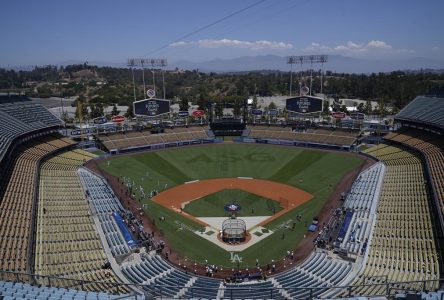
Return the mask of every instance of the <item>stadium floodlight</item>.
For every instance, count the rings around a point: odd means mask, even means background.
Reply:
[[[163,58],[129,58],[127,61],[127,66],[131,68],[132,72],[134,92],[134,101],[136,101],[136,91],[134,75],[134,68],[139,67],[139,65],[142,69],[142,75],[144,95],[146,95],[145,73],[144,75],[144,73],[146,66],[151,66],[152,70],[151,71],[153,75],[153,88],[155,91],[155,73],[154,69],[155,67],[159,67],[163,68],[163,67],[167,66],[167,59]],[[164,100],[165,98],[165,89],[164,72],[162,69],[163,81],[163,88]]]
[[[147,59],[148,63],[150,64],[153,69],[152,71],[153,75],[153,87],[155,91],[155,78],[154,69],[155,67],[159,67],[162,68],[162,77],[163,93],[163,97],[165,100],[165,85],[164,72],[163,67],[167,66],[167,59],[165,58],[150,58],[152,59]]]
[[[292,81],[293,83],[292,78],[292,65],[296,62],[294,58],[295,57],[288,57],[287,60],[287,64],[290,64],[290,81],[289,88],[290,92],[289,90],[290,98],[292,95]]]
[[[143,84],[144,96],[146,93],[146,87],[145,83],[144,70],[145,70],[144,66],[146,62],[146,59],[140,58],[142,59],[139,59],[142,69],[142,76]]]
[[[131,68],[132,73],[133,87],[134,97],[134,101],[136,101],[136,89],[135,84],[134,71],[134,67],[137,66],[137,60],[133,58],[129,58],[127,61],[127,66]]]
[[[290,72],[290,95],[291,97],[292,89],[292,65],[298,63],[300,63],[302,69],[302,65],[310,63],[311,68],[310,77],[310,96],[312,92],[312,65],[315,63],[321,63],[321,94],[322,92],[322,76],[323,64],[327,62],[328,62],[328,55],[304,55],[302,56],[291,56],[287,57],[287,64],[290,64],[291,71]],[[302,73],[301,76],[302,78]]]

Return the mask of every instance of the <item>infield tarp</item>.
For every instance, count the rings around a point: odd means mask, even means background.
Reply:
[[[117,212],[113,212],[113,216],[125,240],[127,244],[130,248],[131,249],[137,246],[137,242],[135,241],[134,240],[129,230],[125,224],[122,218]]]
[[[338,241],[342,242],[344,239],[350,224],[353,217],[354,212],[351,210],[347,210],[346,215],[343,222],[338,234],[337,239]]]

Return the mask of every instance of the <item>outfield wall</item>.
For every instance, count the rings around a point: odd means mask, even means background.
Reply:
[[[213,143],[221,142],[221,140],[215,139],[207,139],[205,140],[197,140],[185,141],[173,142],[157,144],[153,144],[141,146],[133,147],[118,149],[112,149],[109,151],[111,155],[118,154],[128,153],[141,151],[152,150],[156,150],[161,149],[178,147],[192,145],[210,144]]]
[[[294,141],[274,139],[263,139],[253,138],[241,137],[233,139],[234,142],[253,143],[265,144],[280,145],[293,146],[302,147],[315,148],[335,150],[350,151],[354,150],[354,147],[349,145],[339,145],[325,144],[306,142],[298,141]]]

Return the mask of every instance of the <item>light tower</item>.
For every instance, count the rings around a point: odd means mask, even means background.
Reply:
[[[155,75],[154,68],[156,67],[160,67],[162,71],[162,78],[163,96],[164,100],[165,98],[165,86],[164,71],[163,67],[167,66],[167,59],[165,58],[159,58],[153,59],[153,58],[147,60],[153,69],[152,68],[153,78],[153,87],[155,91]]]
[[[289,94],[291,98],[292,94],[292,66],[296,61],[294,56],[289,56],[291,57],[287,57],[287,64],[290,64],[290,77],[289,90]]]
[[[136,90],[135,83],[134,72],[134,68],[137,64],[137,63],[136,59],[132,58],[129,58],[127,61],[127,66],[131,68],[132,73],[133,87],[134,97],[134,101],[136,101]]]
[[[300,63],[301,65],[301,72],[302,70],[302,65],[305,64],[310,63],[310,96],[312,92],[312,79],[313,81],[312,70],[313,64],[317,63],[321,63],[321,93],[322,91],[322,80],[323,64],[327,62],[328,60],[328,56],[326,55],[306,55],[304,56],[291,56],[287,57],[287,64],[290,64],[290,97],[292,94],[292,65],[296,63]],[[300,87],[302,83],[302,75],[301,73],[300,83],[299,81]]]
[[[155,91],[155,72],[154,68],[159,67],[163,68],[163,67],[167,66],[167,59],[164,58],[160,59],[133,58],[132,58],[127,59],[127,66],[131,67],[132,74],[134,94],[134,101],[136,101],[136,92],[134,72],[134,68],[140,66],[142,67],[142,78],[143,82],[144,96],[146,95],[146,88],[144,72],[145,70],[145,66],[149,65],[152,69],[151,71],[153,75],[153,88]],[[164,75],[164,71],[162,68],[163,84],[163,88],[164,100],[165,98],[165,88]]]

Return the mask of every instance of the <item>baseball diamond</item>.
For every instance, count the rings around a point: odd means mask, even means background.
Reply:
[[[229,178],[222,178],[220,179],[211,179],[198,181],[191,183],[179,185],[173,188],[167,190],[153,197],[154,201],[176,212],[180,212],[197,223],[207,226],[204,222],[185,212],[181,211],[187,203],[224,189],[238,189],[247,191],[279,202],[284,209],[280,211],[258,224],[260,227],[276,219],[302,204],[312,199],[312,195],[300,189],[288,185],[267,180],[259,179]]]

